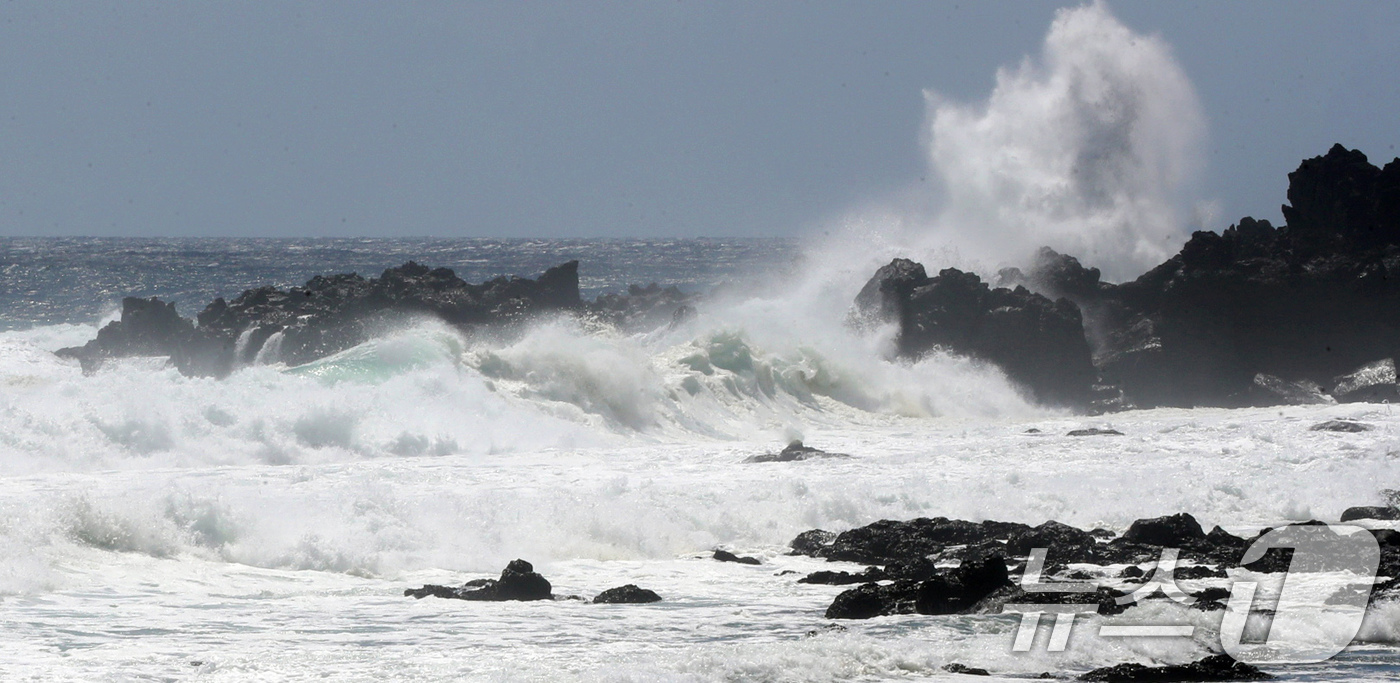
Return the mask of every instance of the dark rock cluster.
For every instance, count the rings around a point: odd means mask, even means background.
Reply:
[[[582,600],[577,596],[569,596],[562,598],[553,594],[550,582],[534,570],[532,564],[520,558],[510,562],[497,579],[476,579],[457,587],[429,584],[417,589],[406,589],[403,596],[418,599],[431,596],[439,598],[494,602],[569,599]],[[603,591],[592,602],[599,604],[642,604],[662,601],[661,597],[653,591],[638,587],[633,583]]]
[[[167,356],[184,375],[222,377],[266,353],[293,367],[357,346],[379,332],[416,317],[432,317],[464,331],[507,328],[547,313],[565,311],[622,327],[682,319],[694,313],[689,296],[674,288],[634,287],[625,295],[603,295],[591,303],[580,299],[577,260],[551,268],[536,279],[499,277],[481,284],[468,284],[447,268],[430,268],[411,261],[368,279],[354,273],[314,277],[303,286],[283,290],[269,286],[246,291],[229,302],[220,297],[201,310],[194,321],[178,316],[172,304],[155,299],[124,298],[121,319],[106,326],[86,346],[61,349],[58,355],[79,360],[87,372],[96,369],[106,359],[133,356]]]
[[[721,549],[716,549],[713,553],[712,557],[717,561],[750,565],[760,565],[761,561],[757,558],[746,556],[739,556],[729,551]]]
[[[838,534],[817,530],[802,533],[791,544],[793,554],[869,564],[861,573],[818,571],[798,580],[802,583],[857,586],[838,595],[825,613],[828,618],[858,619],[897,614],[957,614],[998,613],[1007,603],[1093,603],[1101,614],[1116,614],[1132,604],[1119,605],[1121,580],[1147,582],[1164,549],[1176,549],[1183,564],[1175,568],[1175,579],[1225,578],[1227,568],[1238,567],[1267,574],[1289,570],[1291,552],[1277,549],[1243,565],[1247,548],[1270,528],[1249,539],[1236,536],[1217,526],[1208,532],[1188,513],[1137,520],[1120,536],[1083,530],[1052,520],[1035,527],[1017,523],[926,518],[903,521],[882,520]],[[1041,582],[1093,580],[1097,585],[1092,593],[1039,591],[1030,596],[1018,583],[1032,549],[1047,548]],[[1389,578],[1373,593],[1373,598],[1392,594],[1400,571],[1400,533],[1389,530],[1373,531],[1381,548],[1380,576]],[[1114,579],[1069,573],[1065,567],[1072,562],[1095,565],[1126,564],[1131,565]],[[1350,508],[1344,515],[1344,520],[1400,518],[1394,507]],[[1228,593],[1217,595],[1218,587],[1192,594],[1197,609],[1220,610]]]
[[[1273,679],[1272,675],[1268,674],[1249,664],[1237,661],[1228,655],[1221,654],[1208,657],[1189,664],[1152,667],[1135,663],[1128,663],[1092,670],[1080,676],[1077,680],[1108,683],[1177,683],[1219,681],[1251,681]]]
[[[1057,405],[1082,406],[1088,403],[1095,374],[1079,308],[1065,298],[1052,300],[1021,287],[993,289],[974,274],[949,268],[930,278],[920,264],[898,258],[875,273],[856,298],[854,316],[859,321],[892,320],[899,324],[898,349],[903,356],[918,357],[938,347],[982,359],[1001,367],[1011,379],[1027,387],[1039,401]]]
[[[1042,401],[1098,410],[1166,406],[1235,406],[1394,400],[1398,395],[1394,359],[1400,352],[1400,159],[1378,169],[1360,152],[1337,145],[1324,156],[1306,160],[1291,175],[1283,228],[1247,217],[1220,233],[1196,231],[1178,254],[1132,282],[1103,283],[1099,271],[1046,247],[1028,270],[1004,269],[992,289],[974,275],[949,269],[930,279],[920,265],[900,258],[879,270],[855,300],[857,318],[897,321],[899,353],[916,358],[938,347],[993,362]]]
[[[460,587],[453,587],[430,584],[418,589],[406,589],[403,595],[420,599],[428,596],[475,601],[525,601],[553,599],[552,587],[549,581],[534,571],[532,564],[519,558],[510,562],[502,572],[499,579],[482,579],[469,582]]]

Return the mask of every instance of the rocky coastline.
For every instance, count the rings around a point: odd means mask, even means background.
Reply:
[[[1284,227],[1247,217],[1220,233],[1197,231],[1175,256],[1131,282],[1110,284],[1076,258],[1043,247],[1029,268],[1003,268],[992,282],[949,267],[930,277],[921,264],[900,258],[879,269],[856,296],[849,321],[857,327],[895,323],[897,356],[910,361],[939,349],[993,363],[1038,402],[1090,413],[1154,407],[1240,406],[1400,400],[1394,358],[1400,354],[1400,158],[1377,169],[1362,152],[1337,146],[1290,172]],[[537,278],[501,277],[479,284],[466,283],[449,270],[410,262],[369,279],[353,273],[314,277],[302,287],[249,289],[229,302],[219,297],[190,320],[159,299],[124,299],[121,319],[106,326],[86,345],[57,351],[92,372],[109,358],[164,355],[185,375],[219,377],[264,358],[295,366],[345,350],[404,320],[427,315],[467,332],[501,332],[546,315],[577,315],[625,329],[650,329],[693,316],[698,297],[652,284],[586,301],[579,295],[577,260],[547,270]]]
[[[1232,407],[1314,403],[1396,400],[1395,358],[1400,351],[1400,158],[1377,169],[1362,152],[1335,145],[1325,155],[1306,160],[1290,175],[1284,227],[1246,217],[1222,232],[1196,231],[1178,254],[1131,282],[1112,285],[1074,258],[1043,247],[1029,269],[1003,268],[993,284],[950,267],[930,278],[918,263],[898,258],[875,273],[856,300],[855,318],[897,323],[899,356],[914,359],[938,347],[994,363],[1041,401],[1093,412],[1156,407]]]

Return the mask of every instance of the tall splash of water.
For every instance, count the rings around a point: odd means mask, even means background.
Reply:
[[[1024,264],[1032,250],[1044,245],[1075,255],[1102,269],[1107,279],[1129,279],[1160,262],[1181,247],[1192,211],[1192,181],[1200,168],[1205,134],[1204,118],[1193,87],[1162,37],[1135,33],[1118,21],[1102,2],[1059,11],[1050,28],[1038,59],[1027,57],[1017,67],[998,70],[995,88],[984,103],[954,103],[928,91],[928,159],[944,194],[932,236],[938,243],[954,245],[963,257],[990,264]]]

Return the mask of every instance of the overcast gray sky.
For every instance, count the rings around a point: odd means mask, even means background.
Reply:
[[[499,2],[43,2],[0,3],[0,235],[186,235],[695,236],[795,234],[918,180],[929,163],[919,137],[925,118],[924,89],[972,103],[989,95],[996,70],[1037,54],[1056,9],[1074,2]],[[1107,5],[1127,27],[1168,41],[1203,103],[1210,141],[1201,198],[1218,200],[1225,224],[1245,214],[1278,219],[1289,170],[1336,142],[1359,148],[1380,164],[1396,156],[1400,118],[1400,3],[1116,2]]]

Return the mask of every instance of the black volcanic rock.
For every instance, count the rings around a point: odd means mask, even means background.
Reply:
[[[403,595],[420,599],[428,596],[473,601],[522,601],[545,600],[553,598],[551,584],[542,576],[534,571],[531,563],[518,559],[510,562],[498,579],[475,580],[457,588],[430,584],[418,589],[406,589]]]
[[[1091,592],[1028,592],[1018,585],[1007,585],[993,591],[982,598],[966,611],[966,613],[987,614],[996,614],[1003,613],[1005,606],[1011,604],[1047,604],[1080,605],[1087,611],[1095,612],[1102,615],[1116,615],[1126,611],[1134,604],[1119,605],[1116,600],[1126,593],[1100,586]]]
[[[661,597],[653,591],[641,588],[633,584],[628,584],[623,586],[609,589],[602,592],[592,601],[596,604],[643,604],[661,601]]]
[[[950,673],[980,676],[990,676],[990,673],[985,669],[972,667],[959,663],[953,662],[942,667],[943,670]]]
[[[1220,653],[1189,664],[1152,667],[1135,663],[1128,663],[1093,670],[1080,676],[1077,680],[1108,683],[1179,683],[1213,681],[1243,681],[1266,680],[1274,677],[1253,666],[1236,660],[1228,655]]]
[[[1345,509],[1340,518],[1341,522],[1365,519],[1380,520],[1400,520],[1400,509],[1392,506],[1362,506]]]
[[[85,371],[95,370],[103,360],[110,358],[147,356],[171,356],[192,334],[194,328],[190,321],[179,316],[172,303],[164,302],[157,298],[144,299],[128,297],[123,299],[121,318],[101,328],[96,338],[83,347],[65,348],[57,352],[59,356],[78,359]]]
[[[136,355],[169,356],[183,374],[195,376],[225,376],[240,364],[251,362],[275,336],[278,360],[296,366],[361,344],[379,327],[415,316],[431,316],[460,327],[519,322],[539,312],[579,308],[577,260],[549,269],[538,279],[498,278],[479,285],[470,285],[445,268],[432,269],[410,261],[402,266],[385,270],[379,278],[369,279],[353,274],[314,277],[303,286],[283,291],[271,286],[248,290],[231,301],[218,298],[197,315],[197,326],[178,316],[171,305],[154,300],[126,299],[121,320],[109,324],[87,346],[60,350],[59,356],[78,358],[87,369],[107,358]]]
[[[990,521],[981,523],[937,517],[902,521],[882,520],[843,532],[816,553],[830,560],[847,561],[879,565],[922,558],[942,551],[945,546],[976,544],[993,540],[1005,540],[1015,533],[1031,529],[1028,525]]]
[[[1103,381],[1120,387],[1130,402],[1140,406],[1244,405],[1268,400],[1268,393],[1251,387],[1260,373],[1286,381],[1332,386],[1333,378],[1379,359],[1394,358],[1400,343],[1400,214],[1395,210],[1400,189],[1400,163],[1391,162],[1382,171],[1369,164],[1363,154],[1335,146],[1324,156],[1307,160],[1291,175],[1285,228],[1246,218],[1222,233],[1196,232],[1178,255],[1132,282],[1105,288],[1084,309],[1090,312],[1090,326],[1108,330],[1096,345],[1095,358]],[[1394,381],[1374,392],[1378,398],[1394,394]],[[1341,400],[1368,400],[1365,393]],[[1298,402],[1284,394],[1278,403]]]
[[[798,580],[798,583],[830,585],[841,585],[873,583],[891,578],[879,567],[866,567],[868,568],[859,574],[855,574],[848,572],[843,572],[822,571],[814,572]]]
[[[1075,257],[1058,253],[1047,247],[1042,247],[1037,253],[1035,262],[1027,277],[1028,287],[1035,291],[1044,292],[1049,296],[1064,297],[1076,302],[1092,302],[1096,299],[1106,284],[1101,281],[1101,271],[1097,268],[1086,268]]]
[[[825,613],[828,619],[862,619],[895,614],[943,614],[972,613],[981,601],[993,592],[1011,586],[1004,558],[1000,554],[967,559],[956,568],[939,571],[925,580],[897,580],[891,584],[868,583],[843,592],[836,597]]]
[[[1123,593],[1100,587],[1089,593],[1073,592],[1039,592],[1031,594],[1011,582],[1004,558],[999,553],[969,556],[956,568],[938,570],[924,580],[896,580],[890,584],[868,583],[843,592],[836,597],[826,612],[828,619],[867,619],[872,617],[914,613],[935,615],[952,614],[1000,614],[1006,605],[1014,603],[1053,604],[1079,604],[1104,615],[1120,614],[1129,607],[1117,605],[1117,600]]]
[[[812,459],[847,459],[851,457],[847,454],[827,452],[819,449],[804,445],[801,440],[793,440],[781,452],[756,455],[745,459],[744,463],[791,462]]]
[[[980,558],[969,558],[952,571],[940,573],[924,581],[919,587],[915,603],[915,611],[921,614],[955,614],[969,611],[981,600],[998,589],[1011,586],[1005,559],[1000,555],[990,555]]]
[[[1347,149],[1338,143],[1324,156],[1306,160],[1289,176],[1288,205],[1283,206],[1283,215],[1295,237],[1295,248],[1306,253],[1325,253],[1348,247],[1378,247],[1397,243],[1400,239],[1400,164],[1393,162],[1378,170],[1361,151]]]
[[[648,323],[658,326],[672,321],[693,298],[673,288],[632,287],[626,295],[606,295],[585,303],[579,295],[577,260],[551,268],[536,279],[499,277],[478,285],[468,284],[447,268],[430,268],[411,261],[368,280],[355,273],[313,277],[303,286],[282,290],[272,286],[247,290],[230,302],[220,297],[201,310],[194,323],[176,314],[173,305],[156,299],[124,299],[121,319],[106,326],[87,345],[59,350],[58,355],[79,360],[87,372],[96,369],[105,359],[132,356],[167,356],[184,375],[222,377],[266,354],[273,360],[296,366],[360,345],[378,332],[416,317],[432,317],[464,330],[515,325],[547,312],[566,311],[588,315],[607,323],[632,328]]]
[[[854,312],[860,322],[872,323],[889,320],[902,321],[905,314],[906,304],[916,287],[926,284],[929,280],[923,265],[907,259],[897,258],[879,269],[856,296]]]
[[[1121,539],[1126,542],[1157,546],[1178,548],[1198,544],[1206,541],[1207,535],[1195,518],[1185,512],[1157,518],[1136,520],[1123,535]]]
[[[731,552],[721,549],[716,549],[713,553],[712,558],[720,562],[737,563],[751,565],[760,565],[761,561],[757,558],[745,556],[738,556]]]
[[[824,614],[827,619],[864,619],[895,614],[913,614],[919,582],[905,581],[887,585],[868,583],[838,594]]]
[[[820,556],[823,550],[829,546],[839,534],[817,528],[799,534],[789,545],[793,555]]]
[[[621,329],[629,331],[646,331],[666,325],[684,321],[695,315],[695,295],[685,293],[673,286],[664,288],[655,283],[646,286],[630,285],[626,294],[604,294],[583,306],[591,316]]]
[[[1088,406],[1095,375],[1079,309],[1067,299],[1051,300],[1018,286],[1014,289],[991,288],[976,275],[949,268],[930,279],[920,264],[898,258],[875,273],[856,298],[854,316],[858,321],[887,320],[899,322],[898,353],[915,359],[937,348],[993,362],[1042,402],[1077,407]]]
[[[1400,159],[1378,170],[1361,152],[1335,146],[1323,156],[1305,160],[1291,175],[1283,228],[1247,217],[1222,232],[1195,232],[1178,254],[1133,281],[1115,285],[1102,282],[1098,271],[1069,256],[1043,248],[1026,272],[1011,267],[1000,272],[999,286],[1022,286],[1049,297],[1064,297],[1079,307],[1098,376],[1093,405],[1097,410],[1166,406],[1186,407],[1300,404],[1330,402],[1318,389],[1327,389],[1338,402],[1400,400],[1392,361],[1400,350]],[[905,312],[901,330],[919,338],[908,326],[915,321]],[[1013,377],[1025,372],[1004,366]]]
[[[1053,555],[1046,554],[1049,561],[1060,562],[1084,561],[1098,545],[1097,540],[1087,532],[1056,521],[1050,520],[1037,527],[1012,534],[1005,547],[1007,553],[1013,556],[1025,556],[1038,547],[1055,551]]]

